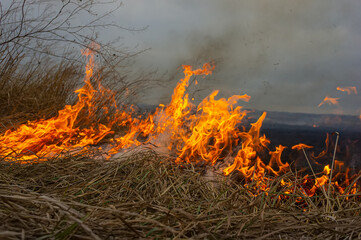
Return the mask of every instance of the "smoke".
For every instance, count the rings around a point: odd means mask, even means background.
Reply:
[[[355,22],[361,23],[361,17],[357,10],[361,5],[357,0],[348,1],[326,0],[315,1],[311,0],[300,1],[294,0],[285,1],[281,0],[269,1],[265,0],[223,1],[212,0],[194,1],[160,1],[145,2],[147,1],[124,2],[125,10],[130,3],[132,9],[136,9],[140,2],[149,6],[134,14],[150,26],[144,36],[148,40],[143,43],[152,48],[148,53],[139,57],[140,65],[145,66],[150,63],[161,70],[175,70],[182,64],[198,65],[213,60],[216,65],[215,73],[205,86],[218,88],[225,94],[236,94],[247,93],[252,96],[249,107],[268,110],[299,112],[333,112],[332,107],[316,108],[326,95],[340,96],[336,91],[336,86],[355,86],[361,90],[361,72],[357,58],[361,52],[361,31]],[[345,96],[340,105],[347,114],[355,114],[359,106],[360,96]],[[170,96],[169,88],[162,93]]]

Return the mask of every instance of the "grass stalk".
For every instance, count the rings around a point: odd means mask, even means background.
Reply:
[[[330,197],[331,193],[332,179],[334,166],[336,154],[337,148],[339,137],[339,133],[337,132],[335,132],[337,136],[336,135],[336,140],[333,155],[332,162],[330,172],[328,188],[327,195],[327,200],[326,213],[329,213],[331,210],[331,201]]]

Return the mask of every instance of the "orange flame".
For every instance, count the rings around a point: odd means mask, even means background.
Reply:
[[[307,148],[313,148],[313,146],[311,146],[304,144],[301,143],[293,146],[292,147],[293,150],[299,150],[297,151]]]
[[[340,104],[338,102],[339,98],[334,98],[326,96],[322,102],[317,106],[320,107],[324,104],[327,103],[330,105],[336,105]]]
[[[95,65],[92,51],[88,49],[82,52],[88,58],[84,87],[76,91],[78,95],[78,100],[74,106],[67,105],[64,109],[59,111],[57,116],[46,120],[42,119],[25,124],[14,130],[9,130],[0,136],[0,156],[4,159],[10,161],[16,160],[21,161],[32,160],[38,157],[40,161],[66,150],[76,149],[85,150],[90,145],[96,144],[112,131],[113,125],[126,127],[124,135],[115,137],[111,143],[111,149],[108,153],[112,155],[131,147],[149,143],[159,146],[167,147],[169,151],[176,154],[175,161],[179,163],[195,163],[204,162],[213,165],[220,163],[223,174],[239,173],[247,181],[256,182],[257,191],[269,191],[268,181],[287,173],[290,169],[289,163],[282,163],[282,154],[287,147],[280,145],[272,152],[268,147],[270,142],[261,131],[262,124],[266,116],[265,111],[256,122],[251,124],[247,132],[243,122],[247,113],[238,103],[241,100],[247,102],[251,99],[247,94],[217,99],[218,91],[214,91],[197,106],[192,104],[186,91],[192,76],[205,76],[211,74],[214,66],[205,63],[202,68],[193,70],[191,66],[183,65],[184,78],[180,80],[173,92],[172,99],[168,105],[160,104],[155,113],[144,116],[134,116],[133,110],[125,111],[120,111],[116,105],[112,91],[103,87],[98,80],[97,90],[91,83]],[[314,179],[304,176],[300,188],[303,194],[312,196],[328,182],[331,169],[326,164],[321,176]],[[108,96],[116,110],[113,119],[104,124],[98,123],[95,118],[98,100]],[[344,175],[340,175],[344,166],[342,162],[335,161],[334,176],[332,180],[333,186],[342,194],[345,189],[345,184],[350,185],[349,169]],[[281,185],[284,189],[284,193],[292,193],[295,189],[293,181],[282,178]],[[314,162],[326,156],[329,148],[330,138],[327,134],[326,143],[326,149],[316,156],[312,153],[310,157]],[[89,127],[81,127],[77,125],[79,118],[83,113],[89,123]],[[314,147],[301,143],[290,148],[294,150],[310,149]],[[337,104],[337,98],[326,97],[319,106],[325,103],[332,104]],[[357,192],[357,186],[351,188],[349,192]],[[345,179],[344,183],[338,183],[337,179]],[[108,112],[108,107],[104,106],[104,111]],[[247,182],[244,186],[248,187]]]
[[[328,166],[330,165],[326,165],[324,168],[324,173],[327,175],[329,175],[331,171],[330,167]]]
[[[353,94],[351,93],[357,94],[357,90],[355,86],[343,87],[339,87],[339,86],[336,88],[338,91],[347,92],[348,95]]]
[[[24,161],[36,158],[40,161],[66,150],[84,147],[89,145],[96,144],[108,134],[112,132],[110,127],[100,124],[93,123],[87,128],[81,128],[75,125],[81,111],[87,111],[88,118],[92,118],[94,113],[96,94],[97,90],[94,89],[90,82],[93,73],[94,63],[93,51],[89,49],[82,53],[89,58],[86,67],[86,75],[84,79],[85,84],[83,88],[75,91],[78,95],[78,101],[74,106],[66,105],[65,108],[59,111],[57,116],[46,120],[42,119],[25,124],[14,130],[7,130],[4,135],[0,136],[0,153],[5,159]]]

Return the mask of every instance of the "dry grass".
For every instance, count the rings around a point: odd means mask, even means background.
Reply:
[[[26,66],[16,61],[9,61],[0,65],[0,124],[0,129],[6,130],[6,129],[25,122],[29,120],[33,120],[41,118],[47,118],[56,115],[58,110],[62,109],[67,102],[74,89],[81,83],[81,79],[83,74],[81,66],[72,64],[68,62],[43,64],[38,65],[28,62]]]
[[[270,191],[254,195],[244,187],[240,179],[222,176],[212,171],[211,167],[187,165],[183,166],[174,164],[170,157],[158,155],[152,151],[139,151],[111,161],[96,159],[96,153],[54,159],[43,163],[22,165],[0,162],[0,239],[119,239],[142,238],[162,239],[166,238],[181,239],[185,238],[204,239],[302,239],[356,239],[361,231],[361,206],[358,196],[352,196],[346,201],[340,196],[332,196],[333,212],[326,211],[326,198],[321,194],[315,197],[304,199],[303,204],[296,202],[298,195],[284,195],[279,178],[269,183]],[[253,182],[247,184],[252,187]],[[288,177],[293,177],[291,172]]]

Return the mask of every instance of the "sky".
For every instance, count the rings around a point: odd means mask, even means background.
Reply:
[[[262,110],[316,113],[339,113],[359,115],[361,110],[361,95],[350,95],[336,90],[337,86],[356,86],[361,93],[361,0],[302,0],[256,0],[223,0],[123,0],[123,7],[113,17],[115,21],[124,26],[137,28],[148,27],[144,31],[129,33],[122,33],[124,44],[130,47],[149,50],[137,57],[136,67],[153,69],[170,73],[181,72],[180,66],[184,63],[200,67],[205,62],[213,61],[216,66],[214,74],[210,77],[199,81],[205,95],[218,88],[222,96],[248,93],[252,98],[244,107]],[[171,95],[171,90],[179,79],[175,79],[170,84],[168,89],[159,88],[148,95],[147,102],[158,103],[167,101]],[[327,96],[340,98],[338,106],[323,105],[316,107]],[[113,32],[106,37],[116,37],[117,33]]]

